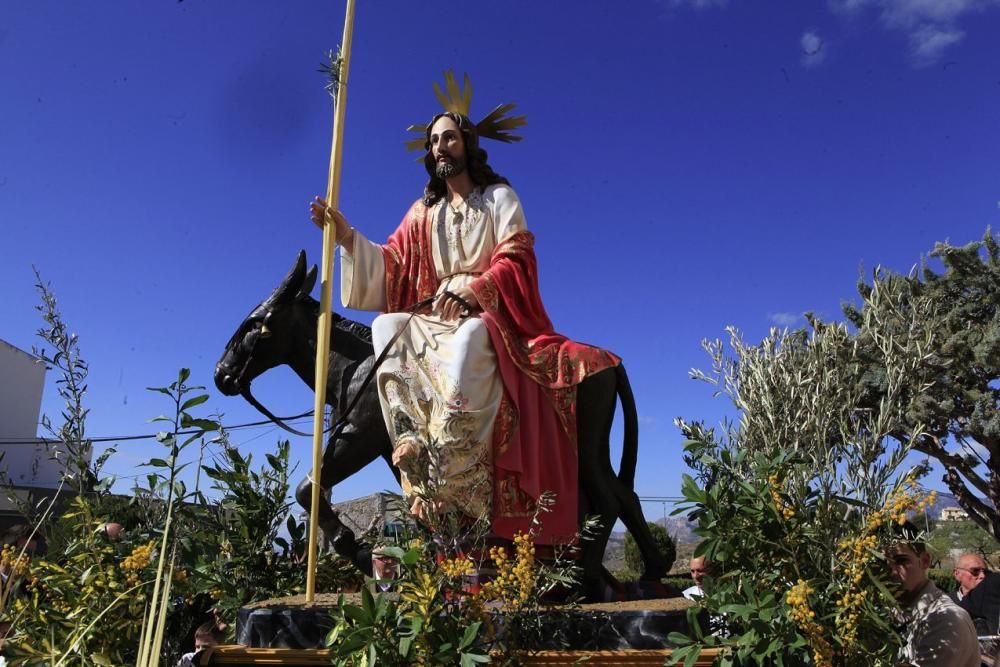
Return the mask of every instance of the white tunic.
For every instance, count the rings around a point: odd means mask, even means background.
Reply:
[[[420,450],[418,471],[403,475],[403,489],[408,498],[419,497],[459,510],[470,516],[489,518],[492,495],[491,433],[503,390],[494,352],[485,325],[478,316],[447,322],[434,315],[417,315],[401,335],[377,373],[378,390],[385,421],[395,448],[408,441]],[[492,253],[500,241],[527,228],[519,200],[510,186],[496,185],[471,193],[456,211],[442,199],[430,209],[432,261],[439,281],[436,294],[466,286],[489,268]],[[345,307],[366,310],[384,310],[386,306],[384,261],[381,246],[372,242],[355,230],[352,250],[342,249],[341,299]],[[373,342],[377,355],[405,324],[408,313],[389,313],[378,316],[373,323]]]

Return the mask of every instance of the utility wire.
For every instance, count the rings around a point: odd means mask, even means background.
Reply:
[[[155,439],[158,434],[145,434],[141,435],[115,436],[88,437],[84,439],[92,443],[113,442]],[[60,440],[45,438],[23,439],[11,439],[0,437],[0,445],[24,445],[59,444]],[[253,422],[228,426],[223,426],[223,430],[229,431],[273,425],[273,421],[267,420]],[[176,435],[189,435],[203,432],[200,428],[194,430],[180,431]],[[308,422],[310,414],[289,422],[293,424]]]

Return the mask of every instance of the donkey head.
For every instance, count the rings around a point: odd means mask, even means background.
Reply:
[[[230,339],[215,369],[215,384],[224,395],[237,395],[248,389],[253,379],[270,368],[289,362],[290,358],[302,344],[300,326],[305,321],[304,312],[307,307],[313,308],[315,303],[309,296],[317,278],[317,268],[315,264],[306,272],[306,254],[301,250],[292,268],[272,294],[251,311]]]

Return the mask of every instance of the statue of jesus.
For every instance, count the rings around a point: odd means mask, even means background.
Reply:
[[[555,332],[540,299],[533,235],[528,230],[522,204],[509,182],[490,167],[476,127],[466,113],[445,111],[434,117],[424,133],[425,166],[429,177],[423,196],[415,201],[385,245],[372,242],[318,196],[311,204],[311,219],[318,225],[333,224],[341,253],[341,299],[344,307],[381,312],[372,325],[376,355],[399,333],[376,377],[381,406],[412,513],[426,520],[439,512],[456,511],[474,518],[489,517],[493,534],[506,538],[528,530],[542,492],[554,492],[555,504],[545,516],[539,541],[550,543],[573,540],[579,526],[575,404],[576,386],[586,377],[621,362],[610,352],[569,340]],[[433,300],[411,319],[408,310],[428,298]]]

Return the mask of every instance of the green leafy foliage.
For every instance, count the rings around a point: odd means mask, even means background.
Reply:
[[[432,528],[413,526],[414,539],[404,538],[405,545],[381,547],[379,553],[398,562],[398,575],[391,582],[395,592],[372,592],[366,587],[356,601],[341,596],[333,613],[334,627],[326,639],[336,666],[378,665],[460,665],[467,667],[495,659],[504,664],[516,664],[520,653],[543,645],[551,647],[565,640],[565,628],[559,615],[547,611],[543,599],[557,588],[574,586],[578,572],[563,552],[551,563],[536,562],[533,535],[540,522],[538,512],[534,518],[532,532],[516,535],[511,547],[496,545],[486,550],[482,542],[487,524],[481,520],[471,527],[454,513],[448,514]],[[495,573],[489,581],[481,582],[477,576],[484,564]],[[553,499],[548,493],[539,500],[539,513],[547,511]]]
[[[191,416],[182,408],[188,394],[203,388],[186,386],[188,371],[182,368],[177,380],[166,388],[154,389],[174,399],[173,427],[156,438],[167,451],[166,458],[154,458],[146,464],[154,469],[147,479],[149,487],[136,489],[136,498],[148,506],[145,530],[132,531],[130,538],[118,543],[108,539],[103,530],[109,518],[98,511],[103,495],[78,495],[71,501],[70,509],[57,519],[52,533],[61,536],[46,558],[32,562],[29,583],[4,616],[13,629],[4,646],[14,664],[37,664],[43,657],[76,664],[144,664],[143,650],[159,653],[159,647],[147,642],[149,649],[140,648],[140,636],[153,637],[135,620],[147,617],[155,621],[161,600],[167,605],[168,582],[179,579],[175,592],[185,593],[186,570],[163,567],[166,554],[176,552],[171,508],[189,497],[177,474],[183,468],[178,462],[183,449],[206,433],[201,428],[181,439],[182,423]],[[160,615],[160,625],[169,621]],[[173,607],[184,607],[175,601]]]
[[[665,571],[670,570],[676,558],[676,543],[665,528],[659,524],[650,522],[647,523],[651,535],[665,563]],[[643,568],[643,560],[637,544],[631,533],[626,533],[624,541],[624,555],[626,564],[632,572],[641,572]]]
[[[305,583],[306,525],[292,514],[289,496],[289,477],[292,472],[289,462],[290,445],[288,441],[278,442],[276,453],[266,455],[266,464],[255,470],[252,455],[243,455],[222,438],[223,450],[217,463],[202,467],[219,499],[213,506],[207,507],[198,537],[200,553],[196,573],[205,590],[210,591],[218,606],[232,618],[238,608],[254,601],[303,592]],[[363,578],[350,564],[333,554],[322,554],[318,564],[318,579],[325,590],[357,589]],[[283,528],[288,537],[280,534]]]
[[[92,493],[74,497],[67,511],[49,524],[48,531],[54,537],[46,557],[32,560],[16,595],[0,621],[12,624],[4,649],[9,664],[54,664],[63,656],[69,664],[138,664],[142,624],[136,621],[147,613],[159,580],[163,593],[162,646],[149,645],[165,664],[174,664],[182,653],[191,649],[183,641],[214,607],[224,618],[235,619],[235,609],[249,602],[300,592],[304,586],[305,525],[289,513],[289,443],[281,441],[262,468],[227,444],[223,432],[217,441],[223,446],[221,460],[203,468],[220,500],[210,504],[199,489],[190,490],[179,477],[187,449],[204,444],[205,434],[220,427],[216,421],[195,416],[188,410],[204,404],[199,386],[187,386],[188,373],[184,369],[170,386],[150,388],[173,401],[174,415],[165,419],[171,427],[156,438],[164,452],[141,465],[150,471],[133,490],[132,498]],[[328,590],[357,588],[362,578],[351,565],[331,554],[324,554],[319,563],[319,583]],[[111,540],[103,530],[108,521],[121,522],[126,528],[123,541]],[[162,579],[157,578],[162,554],[165,558]]]
[[[938,588],[948,593],[951,593],[959,589],[957,580],[954,577],[954,572],[950,569],[945,569],[933,568],[928,571],[928,575]]]
[[[86,381],[88,366],[81,356],[77,336],[69,334],[50,289],[39,277],[38,286],[43,302],[39,309],[47,325],[38,334],[55,352],[36,351],[60,376],[56,383],[65,402],[61,427],[42,420],[57,442],[65,473],[63,486],[77,492],[64,513],[55,501],[42,508],[19,507],[48,545],[47,556],[31,559],[10,549],[0,554],[0,567],[11,573],[0,592],[0,625],[7,633],[2,652],[9,664],[94,665],[175,664],[181,653],[192,649],[184,640],[217,609],[232,628],[235,607],[269,597],[285,596],[301,590],[304,580],[304,525],[289,513],[289,445],[282,441],[261,467],[229,445],[218,421],[195,412],[209,401],[203,387],[190,384],[191,371],[183,368],[169,385],[148,388],[171,402],[171,410],[150,420],[164,426],[156,438],[158,450],[138,468],[144,470],[128,497],[109,493],[115,478],[101,476],[102,467],[116,451],[110,447],[91,461],[91,443],[86,437]],[[346,562],[328,553],[320,558],[317,583],[325,590],[348,590],[360,585],[360,575]],[[209,502],[200,488],[202,473],[211,480],[218,502]],[[181,474],[196,459],[194,490],[188,488]],[[220,458],[205,466],[201,465],[208,447],[222,447]],[[112,521],[125,529],[110,536],[104,529]],[[143,616],[153,621],[144,631]]]
[[[367,586],[362,589],[360,603],[348,603],[342,595],[333,613],[335,625],[327,637],[335,665],[347,666],[370,665],[471,665],[489,661],[480,636],[486,622],[492,631],[492,623],[483,599],[469,592],[464,585],[464,572],[472,572],[472,562],[460,554],[446,561],[437,559],[435,548],[423,546],[434,543],[417,540],[408,548],[383,548],[383,556],[397,558],[401,572],[395,583],[400,593],[372,593]]]
[[[71,664],[88,664],[88,658],[108,660],[108,664],[134,664],[141,626],[135,620],[143,616],[147,593],[145,582],[147,577],[151,578],[147,560],[134,570],[121,567],[130,551],[128,545],[111,543],[101,537],[100,528],[104,523],[93,515],[91,506],[84,497],[76,497],[59,520],[65,532],[73,536],[62,554],[32,561],[29,570],[24,573],[24,585],[4,615],[5,622],[11,623],[12,632],[3,648],[10,664],[54,664],[58,659],[68,658]],[[100,613],[102,622],[91,627],[92,622]],[[137,583],[129,579],[137,575]]]
[[[703,585],[706,593],[700,604],[712,620],[703,628],[695,608],[689,614],[693,635],[672,637],[683,646],[673,659],[684,662],[704,646],[723,646],[722,664],[744,665],[799,664],[892,665],[899,643],[885,612],[896,605],[881,552],[890,524],[900,522],[908,511],[923,511],[929,502],[916,483],[923,469],[903,470],[909,442],[923,431],[905,420],[907,397],[902,385],[934,340],[933,331],[902,346],[891,336],[872,335],[883,353],[887,391],[876,410],[865,403],[860,381],[865,370],[852,334],[844,326],[811,320],[810,332],[773,332],[758,345],[746,344],[736,330],[730,330],[731,357],[719,341],[705,344],[712,358],[712,373],[692,372],[731,399],[738,413],[738,422],[724,425],[722,432],[677,420],[685,438],[685,460],[696,475],[683,477],[682,492],[687,502],[682,509],[700,524],[695,533],[704,538],[694,554],[706,556],[714,569]],[[894,295],[877,289],[869,296],[868,329],[876,333],[879,318],[899,305]],[[912,437],[894,441],[888,436],[906,430]]]

